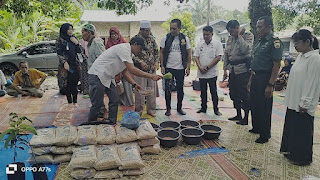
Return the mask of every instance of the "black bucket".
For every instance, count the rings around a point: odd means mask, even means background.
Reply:
[[[198,128],[186,128],[181,130],[181,134],[184,142],[190,145],[195,145],[200,143],[201,139],[201,138],[204,134],[204,131]]]
[[[160,145],[163,147],[164,147],[168,148],[176,146],[179,138],[180,138],[180,133],[178,131],[169,129],[162,129],[158,131],[158,137],[160,141]]]
[[[222,131],[223,130],[219,127],[214,125],[201,125],[200,128],[205,132],[204,137],[205,139],[209,140],[218,139],[218,138],[220,135]]]

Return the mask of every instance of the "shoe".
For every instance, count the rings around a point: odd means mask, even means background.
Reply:
[[[167,110],[165,114],[166,116],[170,116],[171,114],[170,110]]]
[[[236,123],[236,124],[241,125],[248,125],[248,120],[245,120],[243,119],[237,122]]]
[[[201,109],[196,112],[198,113],[206,113],[206,110],[202,109]]]
[[[300,166],[306,166],[311,164],[313,162],[311,161],[294,161],[289,159],[289,163]]]
[[[220,116],[223,114],[221,113],[217,110],[213,112],[216,114],[214,115]]]
[[[265,138],[259,137],[255,142],[260,144],[264,144],[264,143],[268,142],[269,138]]]
[[[240,116],[234,116],[236,117],[232,117],[228,118],[228,120],[233,121],[243,120],[242,119],[242,117]]]
[[[180,109],[176,111],[181,115],[186,115],[186,111],[185,113],[182,109]]]
[[[258,134],[258,131],[257,131],[253,129],[252,129],[248,131],[250,132],[248,133]]]

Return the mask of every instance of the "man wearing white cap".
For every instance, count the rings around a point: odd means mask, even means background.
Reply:
[[[158,47],[156,43],[155,39],[151,33],[151,24],[149,20],[141,20],[140,23],[140,32],[134,37],[140,37],[144,39],[145,46],[149,49],[147,51],[143,50],[141,55],[133,58],[134,63],[136,67],[143,71],[151,74],[155,74],[159,66],[159,54]],[[154,117],[156,116],[156,82],[152,80],[147,78],[134,76],[134,80],[144,89],[148,87],[154,90],[153,94],[149,96],[141,96],[135,89],[135,111],[142,114],[144,105],[146,100],[147,106],[147,114]]]

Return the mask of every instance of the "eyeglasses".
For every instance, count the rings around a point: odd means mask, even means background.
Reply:
[[[293,42],[294,45],[296,45],[302,42],[302,40],[297,41]]]

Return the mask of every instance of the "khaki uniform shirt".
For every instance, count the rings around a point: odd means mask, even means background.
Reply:
[[[133,60],[135,64],[140,64],[138,63],[145,62],[148,66],[148,70],[145,72],[151,73],[155,73],[156,69],[155,68],[155,64],[158,63],[159,63],[159,50],[155,40],[153,36],[152,35],[148,35],[150,36],[146,38],[139,34],[134,37],[140,37],[144,39],[145,41],[145,45],[148,49],[148,51],[142,50],[141,55],[139,56],[134,56]],[[145,71],[144,69],[143,71]]]
[[[227,45],[225,49],[224,70],[229,70],[230,72],[233,67],[235,74],[240,74],[246,72],[249,70],[246,64],[247,63],[243,63],[235,65],[231,65],[230,62],[234,62],[249,58],[250,60],[252,56],[252,48],[254,37],[252,33],[247,32],[244,35],[237,38],[231,36],[228,38]]]
[[[273,33],[271,33],[265,37],[261,38],[254,48],[253,60],[251,65],[251,69],[256,72],[262,71],[265,72],[271,72],[273,67],[273,61],[281,61],[283,52],[283,44],[279,38],[274,36]]]

